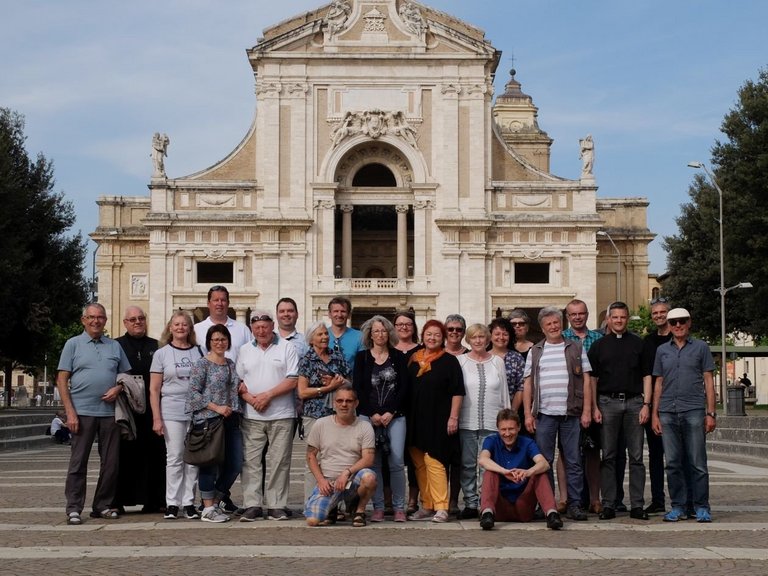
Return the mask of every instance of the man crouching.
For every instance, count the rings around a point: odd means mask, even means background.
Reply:
[[[334,523],[335,509],[340,501],[347,501],[347,510],[353,513],[352,520],[353,527],[362,527],[366,525],[365,509],[376,488],[376,474],[369,468],[373,465],[375,452],[375,435],[370,423],[355,416],[358,401],[356,393],[350,384],[337,389],[334,402],[335,414],[321,418],[314,423],[307,440],[307,465],[318,483],[306,503],[304,514],[309,527]]]
[[[545,473],[549,471],[549,465],[532,438],[519,436],[520,422],[518,414],[510,408],[499,410],[496,421],[498,432],[488,437],[484,440],[478,462],[484,470],[480,507],[482,511],[480,523],[483,530],[492,530],[495,520],[525,522],[533,520],[537,502],[546,513],[547,527],[556,531],[564,525],[557,511],[551,485]]]

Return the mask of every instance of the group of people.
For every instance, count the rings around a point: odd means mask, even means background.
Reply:
[[[587,519],[587,508],[607,521],[620,511],[624,451],[629,455],[631,518],[648,519],[648,513],[664,511],[663,468],[665,458],[672,509],[663,518],[671,522],[691,515],[710,522],[704,434],[715,426],[711,357],[702,352],[707,346],[689,337],[690,315],[659,300],[651,309],[658,330],[643,340],[627,331],[628,308],[619,301],[609,307],[605,334],[587,329],[587,305],[576,299],[565,308],[571,328],[564,331],[561,309],[546,306],[537,317],[545,339],[535,344],[526,338],[532,321],[518,308],[502,319],[468,325],[460,314],[426,321],[420,333],[412,311],[399,311],[391,319],[376,314],[357,329],[350,327],[351,301],[335,296],[328,304],[328,321],[315,321],[303,334],[296,329],[299,313],[294,300],[282,297],[274,310],[252,310],[249,326],[228,317],[229,294],[225,286],[213,286],[207,294],[209,317],[196,325],[188,311],[174,311],[158,341],[147,336],[147,316],[138,306],[127,307],[123,321],[127,333],[115,340],[105,337],[106,312],[101,304],[88,304],[82,315],[84,333],[69,340],[62,351],[57,381],[72,436],[72,452],[65,490],[67,523],[80,524],[85,501],[86,466],[94,439],[98,437],[101,462],[91,517],[117,519],[129,505],[143,505],[142,511],[210,522],[285,520],[294,514],[288,506],[292,452],[296,433],[307,443],[303,514],[309,526],[332,524],[346,518],[356,527],[383,521],[388,512],[394,522],[479,518],[483,529],[492,529],[496,521],[529,521],[540,513],[551,530],[562,527],[562,512],[575,521]],[[145,377],[148,409],[136,418],[136,440],[121,440],[113,405],[123,390],[117,375],[126,371]],[[221,463],[198,467],[184,463],[184,445],[188,430],[220,424],[225,432]],[[644,509],[645,468],[642,457],[644,428],[648,432],[653,502]],[[231,489],[241,476],[243,507],[234,504]],[[555,501],[553,466],[559,463],[560,505]]]

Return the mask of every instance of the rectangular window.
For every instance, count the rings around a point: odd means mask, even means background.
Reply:
[[[514,265],[514,270],[515,284],[548,284],[550,281],[550,263],[524,263],[516,262]]]
[[[197,282],[204,284],[229,284],[233,283],[233,262],[197,262]]]

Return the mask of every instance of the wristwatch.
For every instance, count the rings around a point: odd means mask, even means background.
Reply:
[[[706,416],[709,416],[716,420],[717,417],[717,413],[715,412],[706,412]]]

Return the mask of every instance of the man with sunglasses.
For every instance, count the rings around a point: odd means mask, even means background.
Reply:
[[[654,395],[652,419],[654,431],[662,436],[666,461],[667,481],[672,508],[664,517],[664,521],[674,522],[687,517],[685,508],[687,492],[686,467],[688,472],[697,522],[711,522],[709,499],[709,480],[706,450],[706,434],[715,430],[716,423],[714,379],[714,362],[707,343],[690,336],[691,317],[686,309],[676,308],[669,311],[667,318],[673,339],[657,348],[653,371],[657,379]]]
[[[651,389],[655,392],[656,379],[653,375],[653,367],[657,348],[673,338],[667,320],[667,315],[671,307],[667,299],[662,297],[651,300],[651,319],[656,327],[655,331],[649,333],[644,339],[642,364],[644,379],[650,381]],[[651,420],[645,424],[646,439],[649,457],[649,473],[651,488],[651,503],[644,509],[649,514],[654,513],[665,512],[664,475],[664,455],[662,438],[653,431]]]

